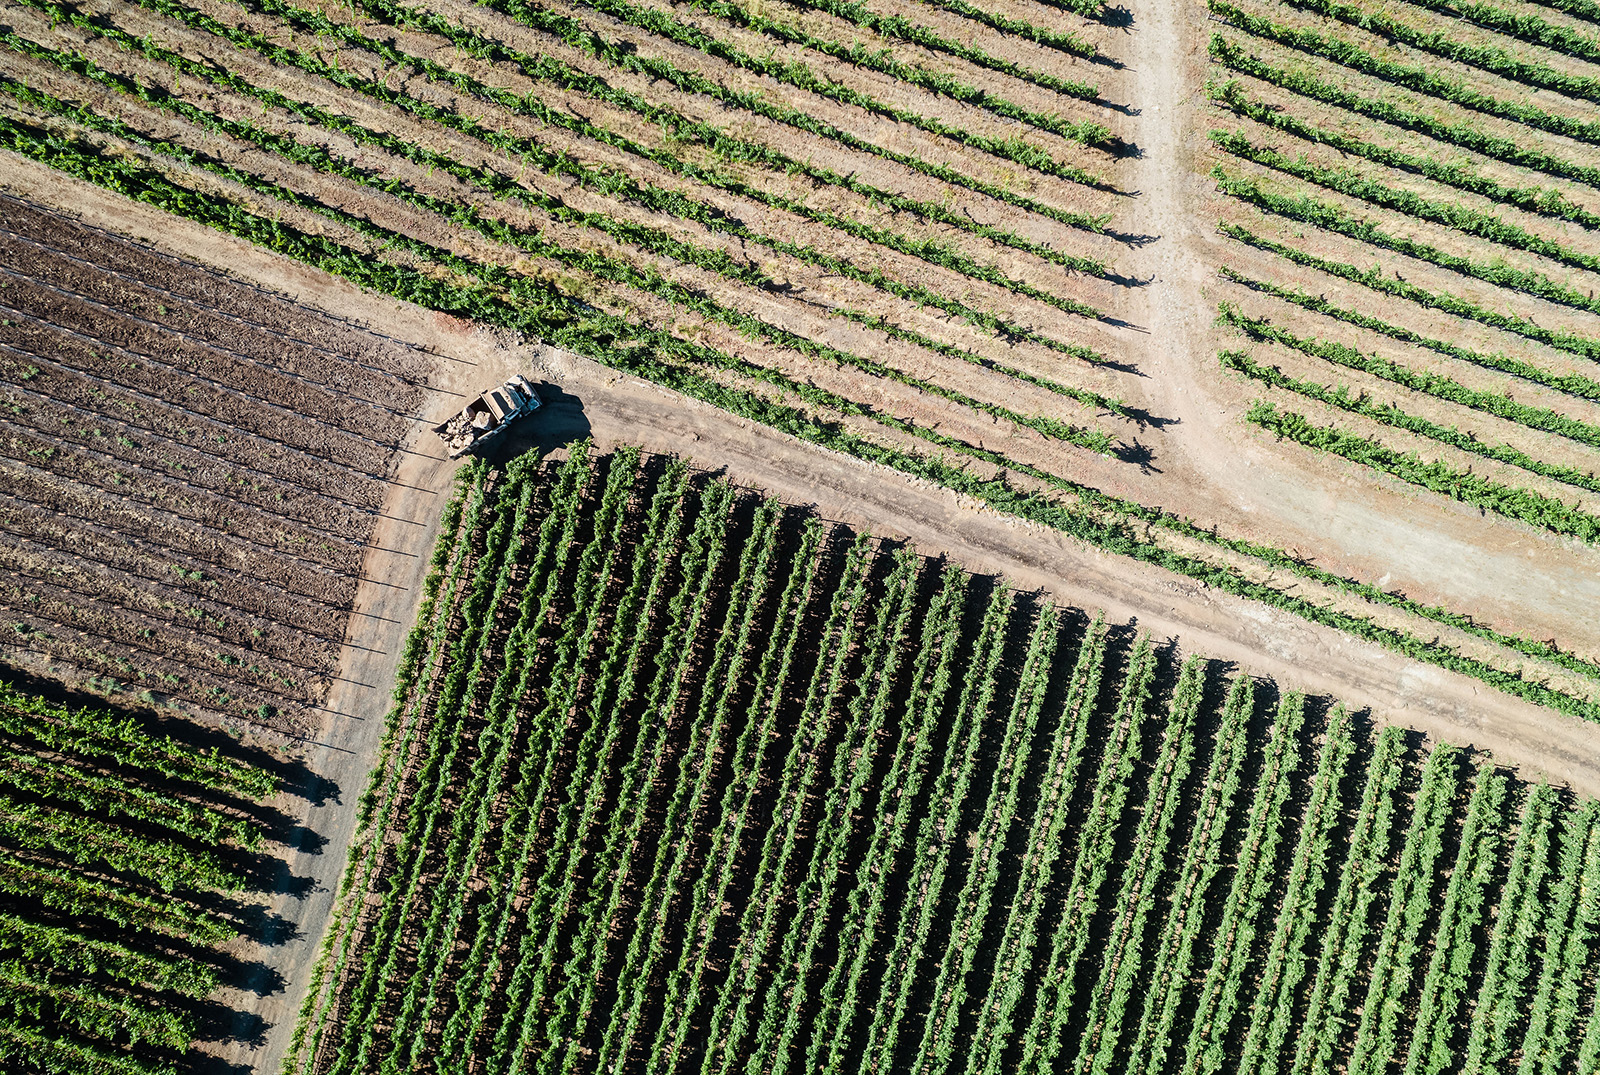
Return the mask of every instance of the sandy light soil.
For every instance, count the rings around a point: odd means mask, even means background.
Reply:
[[[322,781],[322,795],[298,801],[305,811],[300,823],[307,839],[287,857],[288,876],[311,881],[304,894],[277,893],[267,900],[266,913],[288,925],[287,938],[270,945],[247,943],[238,957],[261,965],[263,981],[273,971],[282,978],[275,989],[262,993],[256,981],[222,995],[221,1002],[266,1024],[261,1039],[230,1042],[214,1051],[218,1070],[247,1070],[274,1075],[279,1071],[302,997],[308,988],[315,958],[337,894],[339,877],[355,830],[355,807],[377,755],[401,646],[414,618],[431,548],[456,465],[445,459],[430,431],[418,428],[397,473],[368,554],[337,678],[325,702],[325,724],[319,737],[303,746],[305,766]]]

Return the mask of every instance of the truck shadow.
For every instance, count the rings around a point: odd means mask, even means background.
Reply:
[[[591,424],[585,413],[582,400],[549,381],[540,381],[534,384],[542,404],[536,412],[518,419],[503,437],[482,454],[493,465],[502,466],[510,460],[530,450],[537,450],[542,453],[565,446],[591,436]]]

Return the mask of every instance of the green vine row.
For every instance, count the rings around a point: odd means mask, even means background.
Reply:
[[[1600,101],[1600,78],[1571,75],[1557,70],[1545,62],[1527,62],[1498,47],[1473,44],[1450,32],[1421,30],[1377,12],[1335,0],[1282,0],[1290,5],[1361,29],[1394,42],[1398,42],[1440,58],[1462,63],[1502,77],[1520,86],[1538,87],[1578,99]]]
[[[1094,350],[1039,333],[921,286],[904,284],[876,269],[864,271],[851,262],[804,244],[775,239],[751,228],[714,207],[651,184],[638,183],[621,170],[589,168],[565,153],[548,150],[536,140],[500,132],[462,114],[356,76],[313,56],[276,45],[262,35],[222,26],[196,10],[165,0],[145,0],[172,15],[269,57],[433,122],[451,127],[546,173],[576,179],[586,188],[613,197],[619,196],[663,214],[695,220],[711,231],[732,235],[919,304],[946,310],[993,335],[1026,340],[1089,362],[1102,358]],[[260,87],[211,64],[199,63],[159,46],[148,37],[139,38],[89,20],[48,0],[21,0],[89,33],[101,35],[181,72],[229,88],[285,110],[308,123],[334,129],[397,154],[415,156],[416,148],[391,135],[380,134],[319,108]],[[660,253],[675,248],[687,261],[764,289],[775,286],[763,273],[742,267],[725,254],[668,240],[661,230],[626,225],[601,214],[575,214],[559,199],[544,195],[490,168],[469,168],[438,155],[423,163],[442,167],[464,181],[482,184],[498,198],[514,197],[535,203],[558,218],[594,228]],[[995,277],[1066,312],[1093,317],[1094,309],[1037,289],[992,270],[982,278]],[[430,65],[430,75],[499,102],[507,95]],[[929,337],[885,322],[882,331],[920,346],[933,342]],[[949,255],[936,260],[960,272],[965,260]],[[990,367],[1009,373],[1009,368],[997,363]]]
[[[466,53],[483,60],[513,64],[528,78],[577,90],[631,112],[661,127],[669,139],[694,141],[710,149],[716,157],[785,174],[803,175],[823,185],[843,187],[892,209],[958,228],[1090,275],[1105,275],[1104,264],[1072,256],[1000,228],[978,224],[943,204],[897,194],[826,167],[791,157],[756,141],[739,138],[565,64],[551,56],[526,54],[428,11],[384,0],[353,0],[361,14],[382,24],[439,35]],[[484,5],[540,31],[554,35],[569,46],[611,66],[665,82],[686,93],[707,96],[729,106],[904,166],[917,172],[1084,231],[1102,234],[1111,217],[1063,210],[908,153],[896,152],[768,99],[764,94],[734,90],[659,58],[642,57],[624,42],[607,40],[574,19],[515,0],[480,0]],[[280,0],[250,0],[261,11],[306,28],[309,33],[330,36],[412,67],[416,59],[320,12],[295,7]],[[652,161],[715,185],[738,182],[713,171],[674,161],[668,153],[654,153]],[[575,119],[525,95],[521,105],[531,114],[564,128]],[[599,139],[615,145],[616,136],[595,127]],[[589,125],[568,129],[591,131]]]
[[[1226,266],[1218,268],[1218,276],[1259,293],[1275,297],[1316,313],[1365,328],[1401,342],[1413,344],[1480,367],[1506,373],[1580,398],[1600,400],[1600,382],[1578,373],[1564,374],[1552,372],[1500,353],[1489,354],[1439,340],[1336,305],[1322,298],[1246,276]]]
[[[1011,18],[1001,13],[978,7],[963,0],[930,0],[930,4],[992,28],[1074,56],[1092,59],[1097,53],[1097,48],[1074,34],[1050,29],[1024,20]]]
[[[1220,34],[1213,34],[1210,46],[1211,59],[1225,67],[1306,98],[1320,102],[1495,159],[1600,189],[1600,169],[1547,153],[1539,145],[1496,135],[1467,122],[1449,123],[1381,97],[1365,97],[1303,71],[1271,66]]]
[[[1496,244],[1533,253],[1574,268],[1600,272],[1600,257],[1583,253],[1509,223],[1493,213],[1429,199],[1348,168],[1321,166],[1304,157],[1293,158],[1270,147],[1257,145],[1239,132],[1214,130],[1209,133],[1213,143],[1231,155],[1382,208],[1441,225]]]
[[[1600,478],[1572,467],[1543,462],[1509,445],[1486,442],[1452,427],[1443,426],[1406,411],[1392,403],[1375,403],[1363,392],[1353,391],[1346,385],[1335,386],[1296,378],[1282,372],[1278,367],[1258,364],[1246,352],[1226,351],[1218,354],[1223,369],[1237,372],[1271,387],[1278,388],[1485,458],[1520,468],[1536,475],[1595,492],[1600,492]]]
[[[961,59],[987,69],[1007,74],[1069,97],[1092,101],[1099,96],[1098,86],[1064,79],[1025,67],[949,37],[900,15],[882,15],[853,0],[805,0],[805,5],[892,40],[901,40]],[[948,0],[977,14],[968,16],[1080,57],[1093,57],[1095,48],[1072,35],[1037,28],[1027,23],[982,12],[959,0]],[[717,15],[794,43],[810,45],[799,28],[739,6],[733,14],[725,14],[726,0],[701,0],[697,6]],[[890,49],[876,53],[897,68],[907,66],[894,60]],[[830,47],[838,48],[837,43],[827,42]]]
[[[1324,58],[1357,72],[1488,115],[1504,118],[1535,128],[1593,144],[1600,144],[1600,121],[1586,121],[1556,115],[1534,105],[1500,99],[1480,91],[1459,80],[1435,73],[1427,68],[1387,61],[1349,42],[1308,29],[1292,28],[1246,12],[1227,0],[1207,0],[1210,12],[1249,34],[1271,40],[1306,54]]]
[[[1539,273],[1500,264],[1483,262],[1447,253],[1415,240],[1390,234],[1377,226],[1346,211],[1307,196],[1288,197],[1265,189],[1256,180],[1236,178],[1217,165],[1211,173],[1219,191],[1275,215],[1305,223],[1438,266],[1509,290],[1520,291],[1556,303],[1600,313],[1600,301]]]
[[[587,0],[590,7],[671,41],[808,92],[902,122],[935,135],[994,154],[1040,172],[1081,182],[1087,174],[1081,169],[1058,162],[1050,153],[1016,138],[998,139],[976,134],[942,120],[904,109],[824,77],[803,61],[756,56],[663,11],[635,4],[628,0]],[[1091,147],[1105,144],[1111,136],[1108,127],[1092,121],[1075,122],[1025,109],[1008,100],[947,76],[913,67],[880,52],[872,52],[859,42],[846,46],[791,29],[784,35],[779,23],[761,16],[748,16],[751,27],[855,65],[882,72],[917,87]],[[721,0],[702,0],[713,12],[731,20],[742,10]]]
[[[1600,61],[1600,44],[1595,37],[1581,34],[1568,27],[1551,23],[1533,14],[1520,14],[1477,0],[1409,0],[1417,6],[1468,22],[1492,31],[1574,57],[1594,62]]]
[[[1593,543],[1600,538],[1600,518],[1541,494],[1500,483],[1437,461],[1425,462],[1414,453],[1401,453],[1363,437],[1334,428],[1314,425],[1296,412],[1280,410],[1265,401],[1254,403],[1245,419],[1275,434],[1309,448],[1333,454],[1420,487],[1530,525]]]
[[[1459,164],[1446,164],[1433,158],[1407,153],[1306,122],[1277,107],[1249,98],[1236,80],[1207,88],[1212,102],[1238,115],[1311,142],[1427,179],[1532,213],[1573,222],[1591,230],[1600,228],[1600,216],[1573,202],[1556,190],[1534,187],[1510,187]],[[1308,169],[1299,162],[1293,166],[1313,173],[1302,176],[1320,184],[1409,214],[1459,227],[1455,221],[1465,219],[1474,226],[1509,234],[1516,240],[1508,244],[1527,249],[1530,242],[1542,248],[1549,246],[1570,254],[1565,248],[1504,224],[1492,215],[1429,202],[1380,183],[1355,181],[1346,170]],[[1223,148],[1232,153],[1238,144],[1241,156],[1263,153],[1237,134],[1231,134]],[[1342,186],[1332,188],[1323,173]],[[1258,161],[1277,168],[1277,163]]]
[[[1232,223],[1219,222],[1219,231],[1231,239],[1340,279],[1348,280],[1382,294],[1402,298],[1428,309],[1434,309],[1491,326],[1584,358],[1600,360],[1600,341],[1575,333],[1548,329],[1515,315],[1493,311],[1449,293],[1430,291],[1385,272],[1381,266],[1365,269],[1321,257],[1277,243]],[[1505,356],[1483,356],[1491,361],[1480,363],[1568,392],[1588,397],[1589,378],[1553,374]],[[1458,358],[1469,352],[1438,341],[1431,341],[1372,317],[1330,307],[1319,311],[1408,342],[1415,342]]]
[[[1233,304],[1223,303],[1219,308],[1218,323],[1236,329],[1254,341],[1278,344],[1350,369],[1354,369],[1432,397],[1481,411],[1526,427],[1552,433],[1592,447],[1600,447],[1600,427],[1547,409],[1519,403],[1503,393],[1471,389],[1444,375],[1419,371],[1376,355],[1369,355],[1341,343],[1301,337],[1273,325],[1268,320],[1245,316]]]

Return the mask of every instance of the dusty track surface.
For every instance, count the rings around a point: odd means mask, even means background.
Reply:
[[[1591,612],[1600,596],[1594,549],[1431,496],[1291,445],[1279,445],[1240,419],[1259,391],[1219,374],[1217,350],[1242,346],[1238,335],[1214,326],[1219,299],[1242,300],[1217,277],[1218,265],[1249,268],[1247,254],[1218,235],[1216,224],[1230,209],[1207,174],[1215,156],[1207,150],[1207,132],[1221,117],[1203,101],[1210,22],[1202,4],[1156,4],[1138,8],[1122,55],[1138,78],[1140,114],[1133,137],[1143,154],[1132,163],[1128,187],[1140,192],[1136,219],[1159,240],[1131,250],[1117,261],[1129,275],[1146,280],[1143,311],[1129,311],[1145,335],[1139,384],[1149,410],[1165,423],[1150,436],[1156,473],[1085,476],[1101,488],[1221,525],[1224,531],[1305,553],[1332,572],[1402,591],[1415,600],[1463,611],[1505,632],[1560,639],[1563,646],[1592,657],[1600,652],[1600,621]],[[1324,277],[1302,286],[1340,297]],[[1372,297],[1351,294],[1344,301],[1359,308]],[[1369,264],[1370,250],[1342,255]],[[1278,354],[1263,354],[1262,361],[1282,361]],[[1490,303],[1510,301],[1502,291]]]
[[[15,595],[15,617],[54,624],[54,647],[27,640],[6,646],[7,658],[39,672],[81,677],[105,672],[78,653],[123,655],[140,666],[198,681],[199,689],[166,701],[210,723],[227,719],[201,690],[210,684],[238,698],[257,676],[278,672],[310,681],[292,698],[281,688],[266,695],[278,708],[272,719],[248,724],[274,751],[298,752],[313,778],[305,796],[284,794],[273,806],[299,815],[280,890],[259,900],[265,936],[236,943],[229,953],[255,972],[217,999],[239,1013],[235,1031],[248,1037],[264,1022],[265,1039],[206,1043],[221,1070],[275,1070],[336,889],[359,795],[379,742],[400,642],[412,621],[441,500],[454,469],[431,442],[422,454],[406,450],[427,431],[412,418],[364,402],[373,396],[415,407],[424,396],[384,370],[360,368],[355,360],[401,357],[410,379],[425,380],[437,357],[257,297],[246,321],[228,321],[229,283],[195,278],[175,262],[160,276],[156,259],[7,200],[0,247],[9,254],[0,341],[10,362],[36,362],[36,370],[8,393],[13,406],[0,436],[6,448],[29,433],[25,422],[73,417],[92,454],[86,464],[62,451],[63,467],[3,458],[6,514],[0,532],[0,561],[14,576],[0,592],[0,608]],[[242,383],[214,390],[233,409],[212,420],[193,391],[211,383],[188,362],[147,373],[146,393],[135,395],[128,370],[157,353],[179,363],[174,347],[218,360],[217,377],[244,375]],[[225,266],[232,259],[203,232],[152,216],[133,235],[168,253]],[[103,199],[85,206],[80,196],[54,199],[92,224],[127,234],[128,212]],[[233,347],[280,371],[298,360],[307,385],[295,410],[258,403],[256,396],[300,389],[300,381],[262,371]],[[199,629],[162,619],[197,603],[211,618]],[[344,409],[369,424],[358,437],[317,406]],[[92,635],[61,653],[78,616]],[[218,651],[235,656],[235,664],[207,673],[205,664]],[[95,340],[75,355],[65,334],[79,330]],[[149,333],[119,352],[112,341],[120,331]],[[294,536],[304,527],[300,543],[283,549],[265,542]],[[92,362],[108,354],[121,365],[100,371]],[[163,285],[199,288],[194,295],[157,290]],[[92,477],[109,472],[130,476],[96,485]],[[31,196],[33,184],[19,183],[6,191]],[[319,355],[307,338],[339,348]],[[81,356],[87,373],[63,364]],[[246,279],[273,286],[269,272]],[[47,242],[64,233],[78,242]]]
[[[731,479],[796,504],[812,504],[823,516],[885,536],[906,538],[928,553],[942,553],[976,571],[1001,574],[1022,590],[1044,592],[1063,605],[1104,610],[1115,621],[1133,622],[1156,637],[1177,641],[1185,651],[1210,655],[1254,675],[1368,708],[1377,719],[1419,729],[1436,739],[1486,750],[1527,772],[1547,774],[1588,794],[1600,794],[1600,772],[1592,762],[1600,745],[1600,728],[1484,689],[1471,680],[1411,662],[1379,647],[1144,566],[1086,548],[1060,534],[1003,516],[950,493],[768,431],[563,352],[544,351],[539,365],[573,400],[564,407],[564,426],[546,425],[547,434],[589,432],[601,446],[637,442],[652,450],[673,452],[725,471]]]
[[[288,875],[310,882],[304,895],[277,894],[264,907],[268,915],[289,925],[289,935],[271,944],[246,944],[238,956],[282,976],[278,988],[263,994],[252,987],[228,992],[220,999],[231,1008],[265,1022],[264,1038],[254,1041],[234,1041],[215,1049],[216,1071],[278,1072],[332,907],[355,824],[355,805],[377,756],[401,644],[415,616],[419,593],[442,507],[455,469],[420,433],[412,441],[429,451],[405,456],[384,506],[386,516],[375,529],[337,678],[325,704],[326,720],[320,736],[304,747],[304,765],[322,781],[323,794],[303,803],[305,812],[300,822],[308,839],[287,858]]]
[[[1567,324],[1592,336],[1598,328],[1594,319],[1381,251],[1296,225],[1279,226],[1217,194],[1209,170],[1222,156],[1208,148],[1207,132],[1229,118],[1204,100],[1206,78],[1225,74],[1208,65],[1207,42],[1216,24],[1199,3],[1142,6],[1136,13],[1124,58],[1142,76],[1136,139],[1142,152],[1128,186],[1141,191],[1139,219],[1162,238],[1119,259],[1131,275],[1150,280],[1141,327],[1149,333],[1143,387],[1150,411],[1169,422],[1155,438],[1157,473],[1120,486],[1137,499],[1220,524],[1224,530],[1305,553],[1326,569],[1464,612],[1505,632],[1560,639],[1562,645],[1590,657],[1600,654],[1600,620],[1591,613],[1600,596],[1594,549],[1438,497],[1291,444],[1279,444],[1241,419],[1261,388],[1219,373],[1217,352],[1248,345],[1237,333],[1214,326],[1220,300],[1250,305],[1252,294],[1217,277],[1218,267],[1229,266],[1271,280],[1282,266],[1218,235],[1217,221],[1227,218],[1344,262],[1374,263],[1427,287],[1463,293],[1495,309],[1509,308],[1540,323]],[[1340,304],[1487,350],[1517,352],[1518,340],[1486,336],[1468,323],[1407,311],[1357,287],[1342,288],[1325,276],[1308,272],[1291,277],[1295,285]],[[1450,366],[1449,375],[1593,420],[1587,404],[1538,395],[1537,387]],[[1343,327],[1258,302],[1254,305],[1306,335],[1341,338]],[[1520,432],[1509,424],[1477,423],[1482,440],[1516,440]],[[1381,383],[1339,373],[1357,388],[1386,399]],[[1277,364],[1293,353],[1255,347],[1257,360]],[[1541,488],[1524,471],[1503,476],[1510,484]],[[1454,465],[1492,473],[1480,458],[1462,457]],[[1351,342],[1382,353],[1396,352],[1358,334]],[[1464,422],[1460,411],[1430,415],[1445,424]],[[1428,403],[1405,397],[1401,404],[1428,414]],[[1419,448],[1384,429],[1382,440]],[[1541,354],[1539,360],[1560,369],[1570,364]],[[1570,486],[1550,494],[1573,501]],[[1593,456],[1584,454],[1580,469],[1593,468]],[[1308,376],[1328,380],[1328,371],[1313,369]],[[1531,452],[1549,451],[1547,436]]]

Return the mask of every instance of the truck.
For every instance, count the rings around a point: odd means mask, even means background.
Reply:
[[[456,459],[470,452],[481,452],[502,436],[516,419],[536,410],[543,404],[532,384],[521,374],[512,377],[499,387],[485,391],[454,416],[432,428],[447,444],[450,459]]]

